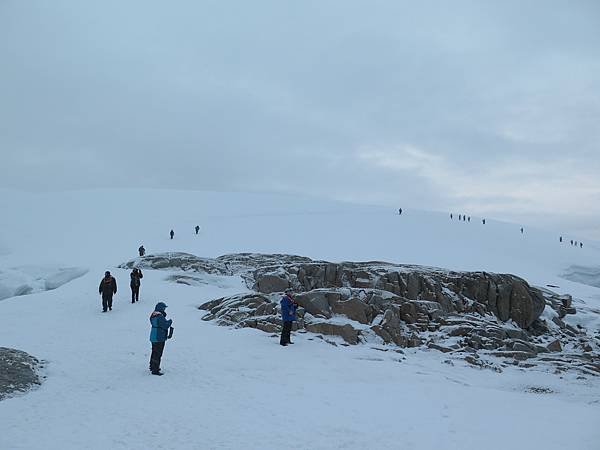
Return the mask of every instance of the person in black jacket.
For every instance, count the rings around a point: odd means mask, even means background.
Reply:
[[[140,269],[134,268],[130,274],[130,280],[131,278],[130,284],[132,295],[132,299],[131,303],[134,303],[139,300],[139,291],[141,283],[140,279],[144,277]]]
[[[145,249],[143,245],[142,245],[138,248],[139,256],[142,257],[145,255]]]
[[[197,224],[195,227],[195,234],[198,235],[200,228],[199,224],[198,226]]]
[[[101,312],[106,312],[108,308],[108,310],[112,310],[112,304],[113,296],[117,291],[117,284],[115,278],[111,276],[110,272],[106,270],[104,278],[101,281],[99,287],[99,292],[102,296],[102,303],[103,311]]]

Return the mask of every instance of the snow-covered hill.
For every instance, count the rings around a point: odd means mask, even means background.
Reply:
[[[455,270],[481,270],[519,275],[537,286],[553,285],[556,292],[572,294],[582,313],[568,317],[572,324],[597,328],[600,305],[600,288],[579,283],[591,277],[573,278],[573,272],[595,274],[599,265],[600,244],[584,241],[584,248],[571,247],[568,232],[548,231],[511,224],[471,216],[470,223],[445,214],[404,209],[401,217],[396,210],[266,194],[130,190],[34,194],[0,191],[0,291],[25,294],[0,301],[3,325],[0,329],[0,346],[21,349],[46,362],[44,385],[30,393],[0,402],[0,449],[59,449],[238,448],[277,449],[383,448],[445,449],[598,448],[600,437],[596,424],[600,416],[600,381],[593,377],[579,379],[573,374],[558,375],[516,368],[500,373],[444,363],[438,352],[407,349],[404,354],[374,350],[367,346],[339,348],[305,335],[297,337],[295,346],[280,348],[277,339],[256,330],[233,330],[202,321],[198,305],[214,298],[237,294],[247,289],[239,277],[207,277],[192,286],[168,282],[169,273],[145,270],[139,304],[129,304],[128,271],[116,267],[135,256],[140,243],[151,253],[179,251],[212,258],[229,253],[252,252],[294,254],[331,261],[359,261],[374,260],[442,267]],[[148,316],[157,300],[165,300],[176,329],[175,338],[167,343],[163,363],[165,377],[148,376]],[[120,286],[113,311],[102,315],[97,286],[106,269],[114,273]],[[194,235],[194,225],[201,225],[200,235]],[[169,240],[169,229],[175,230],[175,239]]]

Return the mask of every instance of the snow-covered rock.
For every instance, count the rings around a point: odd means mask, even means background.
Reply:
[[[4,269],[0,269],[0,300],[12,297],[47,291],[56,289],[86,274],[89,269],[77,267],[64,267],[42,266],[28,265]]]

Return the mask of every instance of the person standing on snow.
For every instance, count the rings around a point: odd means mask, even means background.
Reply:
[[[150,370],[153,375],[163,375],[160,368],[160,364],[166,340],[172,336],[172,332],[168,331],[171,327],[172,323],[171,319],[167,320],[165,310],[167,306],[163,301],[156,304],[155,308],[150,317],[151,328],[150,339],[152,346],[152,351],[150,359]]]
[[[289,344],[293,344],[291,341],[291,336],[292,322],[296,320],[296,310],[298,305],[292,296],[292,289],[289,288],[285,290],[285,295],[282,297],[280,302],[283,325],[282,330],[280,341],[280,345],[285,346]]]
[[[195,234],[198,235],[200,228],[200,226],[198,225],[196,225],[195,230]]]
[[[139,300],[139,291],[141,283],[140,279],[144,277],[140,269],[134,268],[130,274],[130,280],[131,278],[130,284],[132,295],[132,299],[131,303],[134,303]]]
[[[139,256],[142,257],[145,255],[145,249],[143,245],[142,245],[138,248]]]
[[[174,237],[174,232],[171,228],[170,233],[170,239],[172,240]]]
[[[99,287],[99,292],[102,296],[102,303],[103,311],[101,312],[106,312],[108,308],[108,310],[112,310],[112,304],[113,296],[117,291],[117,286],[115,278],[111,276],[110,272],[106,270],[104,278],[101,281]]]

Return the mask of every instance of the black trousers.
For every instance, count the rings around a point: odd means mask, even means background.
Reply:
[[[102,306],[104,311],[108,310],[106,309],[112,309],[112,294],[110,297],[106,296],[102,296]]]
[[[132,303],[136,301],[139,301],[139,292],[140,286],[131,286],[132,296]]]
[[[280,340],[280,344],[286,344],[291,342],[291,337],[290,337],[292,326],[292,321],[283,321],[283,326]]]
[[[165,344],[164,340],[163,342],[152,342],[152,351],[150,359],[150,370],[153,372],[158,372],[160,369],[160,365],[163,352]]]

